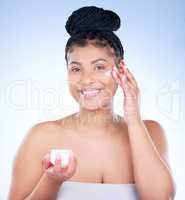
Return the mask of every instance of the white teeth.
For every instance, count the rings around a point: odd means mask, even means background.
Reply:
[[[83,90],[82,93],[83,95],[88,97],[95,96],[100,92],[99,88],[98,90]]]
[[[99,92],[99,90],[94,90],[90,91],[83,91],[83,94],[94,94]]]

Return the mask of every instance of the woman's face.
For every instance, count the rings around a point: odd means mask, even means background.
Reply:
[[[116,82],[112,77],[111,72],[112,66],[115,65],[115,58],[114,60],[112,49],[107,47],[97,47],[89,43],[86,47],[73,46],[71,51],[67,53],[68,71],[68,75],[69,87],[71,94],[78,103],[82,107],[86,109],[93,110],[100,108],[107,108],[107,106],[111,106],[112,99],[115,93],[118,86]]]

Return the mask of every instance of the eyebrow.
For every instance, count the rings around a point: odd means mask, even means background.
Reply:
[[[91,61],[91,64],[93,64],[100,61],[109,62],[105,59],[102,58],[98,59]],[[82,65],[80,64],[82,63],[75,61],[71,61],[73,62],[69,63],[69,65],[72,64]]]

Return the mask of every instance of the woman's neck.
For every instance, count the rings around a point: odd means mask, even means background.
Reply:
[[[84,127],[100,128],[104,128],[113,123],[114,123],[116,119],[117,121],[117,117],[114,113],[112,107],[108,108],[102,108],[94,110],[89,110],[82,108],[80,108],[78,113],[76,113],[75,117],[77,118],[80,124],[86,126]]]

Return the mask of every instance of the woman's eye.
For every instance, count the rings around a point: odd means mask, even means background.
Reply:
[[[79,72],[80,70],[80,68],[76,67],[75,67],[70,70],[73,72]]]
[[[100,65],[95,67],[99,70],[104,70],[105,68],[106,67]]]

